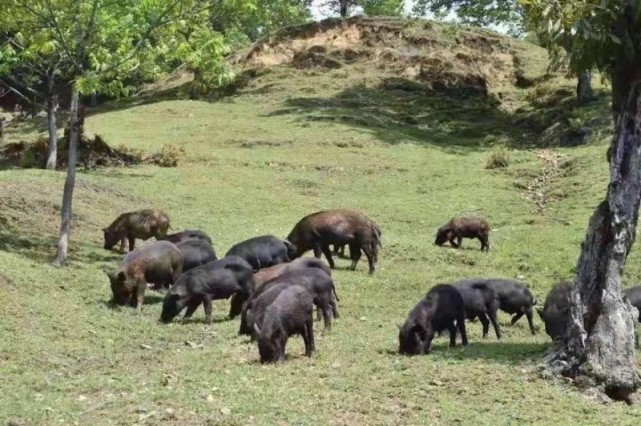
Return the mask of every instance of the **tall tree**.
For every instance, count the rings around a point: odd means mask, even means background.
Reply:
[[[32,43],[25,34],[32,34],[39,33],[39,29],[27,28],[30,22],[19,20],[4,23],[4,28],[0,28],[0,82],[14,95],[32,106],[32,109],[39,108],[45,109],[47,113],[47,125],[49,138],[46,168],[52,170],[56,168],[57,160],[57,123],[56,115],[58,107],[58,95],[56,91],[56,86],[59,75],[58,69],[61,64],[61,58],[56,48],[50,43]]]
[[[159,66],[160,58],[172,58],[174,64],[186,61],[201,74],[201,80],[212,84],[226,82],[231,74],[224,64],[224,56],[229,50],[221,35],[209,29],[210,3],[204,0],[2,0],[3,26],[16,21],[21,45],[18,49],[8,49],[3,52],[2,63],[5,67],[14,69],[25,64],[25,52],[30,50],[50,58],[53,51],[59,58],[54,72],[71,85],[68,160],[68,167],[63,196],[60,235],[55,263],[61,265],[67,262],[72,213],[72,204],[76,170],[76,152],[80,130],[79,125],[80,95],[99,92],[114,95],[127,93],[124,81],[132,74],[152,76],[165,69]],[[227,0],[240,8],[254,6],[255,0]],[[0,32],[6,32],[7,26],[0,28]]]
[[[548,359],[551,365],[560,373],[600,388],[612,398],[626,400],[641,384],[634,357],[635,343],[634,334],[636,318],[630,305],[621,296],[621,275],[635,239],[641,193],[641,30],[641,2],[636,0],[522,0],[528,19],[539,31],[539,35],[556,59],[565,56],[563,44],[567,33],[564,28],[572,28],[572,49],[569,53],[569,66],[576,71],[597,67],[611,79],[613,100],[612,108],[615,119],[615,134],[609,150],[610,180],[605,199],[598,205],[590,220],[585,240],[582,244],[570,297],[571,317],[565,335]]]
[[[510,35],[520,36],[529,28],[523,8],[518,0],[418,0],[414,3],[413,14],[417,16],[425,16],[427,12],[433,13],[438,17],[442,18],[454,12],[461,23],[484,27],[491,26],[505,28]],[[592,101],[595,97],[592,87],[592,78],[590,69],[575,70],[577,77],[576,91],[578,102],[583,103]],[[568,52],[572,52],[572,28],[565,27],[562,47]]]

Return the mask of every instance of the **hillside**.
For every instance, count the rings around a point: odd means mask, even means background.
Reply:
[[[446,337],[436,339],[433,355],[409,358],[396,355],[398,327],[414,304],[435,284],[472,276],[518,277],[527,283],[541,304],[552,283],[571,276],[591,211],[603,195],[607,180],[606,148],[610,121],[608,90],[595,79],[600,101],[580,108],[573,101],[573,81],[558,75],[546,75],[546,53],[539,48],[486,31],[422,21],[368,20],[360,18],[287,28],[233,58],[240,76],[236,87],[200,100],[188,100],[190,76],[180,74],[153,86],[136,98],[105,104],[90,111],[85,132],[99,134],[110,144],[151,150],[168,143],[185,149],[187,160],[175,168],[148,166],[81,170],[75,194],[70,267],[57,269],[49,265],[54,255],[64,174],[0,165],[0,299],[5,307],[0,317],[0,420],[21,424],[430,424],[599,423],[636,424],[640,411],[620,404],[603,405],[564,383],[553,384],[539,374],[539,364],[550,341],[543,331],[531,337],[524,320],[510,327],[508,314],[499,314],[504,340],[481,339],[480,323],[468,323],[470,347],[448,349]],[[346,270],[349,260],[339,260],[335,272],[342,316],[328,334],[315,323],[317,356],[304,359],[301,338],[291,338],[285,365],[261,366],[255,345],[236,335],[239,322],[226,320],[228,302],[215,302],[213,325],[203,325],[204,312],[198,309],[191,323],[158,324],[163,294],[150,292],[141,316],[128,308],[109,308],[110,289],[104,270],[114,268],[122,256],[102,249],[102,229],[122,212],[147,207],[164,208],[176,229],[203,229],[211,235],[219,257],[234,243],[259,234],[285,236],[301,217],[316,210],[339,207],[360,208],[381,225],[384,239],[377,272],[370,277],[362,260],[355,272]],[[462,251],[433,246],[435,230],[455,214],[484,214],[492,225],[490,253],[481,253],[477,242],[466,240]],[[35,139],[42,129],[38,120],[9,125],[5,143]],[[641,281],[641,260],[636,249],[628,259],[625,281],[629,286]],[[488,160],[508,150],[509,166],[487,170]]]

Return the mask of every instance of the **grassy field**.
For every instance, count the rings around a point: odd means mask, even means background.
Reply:
[[[518,277],[527,283],[541,304],[553,282],[571,277],[591,210],[603,196],[607,180],[606,149],[609,99],[600,85],[601,101],[582,109],[572,107],[571,81],[559,77],[527,89],[504,87],[502,105],[478,98],[460,99],[384,85],[395,72],[357,63],[334,70],[297,70],[282,64],[259,76],[233,96],[214,101],[172,100],[112,103],[91,112],[86,131],[102,135],[110,144],[149,149],[168,143],[185,148],[188,160],[175,169],[146,166],[81,171],[77,179],[70,267],[52,268],[64,174],[15,168],[0,170],[0,350],[0,421],[15,424],[513,424],[637,424],[641,410],[620,404],[601,405],[565,383],[541,379],[539,366],[550,341],[542,331],[531,337],[525,319],[510,327],[508,315],[500,314],[505,339],[481,339],[479,322],[467,326],[471,344],[466,348],[447,349],[447,338],[438,338],[432,355],[409,358],[396,355],[398,327],[414,304],[435,284],[471,276]],[[219,256],[239,240],[262,234],[286,235],[301,216],[325,208],[348,207],[361,209],[382,226],[384,243],[377,272],[370,276],[363,260],[355,272],[345,270],[350,261],[341,259],[335,272],[342,316],[329,334],[316,329],[317,356],[307,360],[300,337],[290,340],[284,365],[260,365],[256,346],[237,336],[238,322],[226,320],[227,302],[214,303],[214,324],[205,326],[201,309],[190,323],[158,324],[162,295],[150,291],[141,316],[129,308],[109,308],[110,289],[104,270],[115,267],[122,256],[103,250],[101,229],[121,212],[146,207],[162,208],[169,213],[174,229],[199,228],[210,233]],[[455,214],[483,214],[493,226],[490,253],[481,253],[478,242],[465,241],[463,251],[433,246],[435,229]],[[587,146],[563,149],[521,122],[561,108],[594,130]],[[527,72],[542,75],[545,55],[535,48],[518,44],[524,58],[536,58]],[[641,260],[636,249],[629,257],[625,280],[628,286],[641,281]],[[510,150],[510,165],[504,169],[486,170],[487,160],[500,149]],[[34,133],[25,125],[7,136],[14,141]],[[545,106],[546,96],[556,97]]]

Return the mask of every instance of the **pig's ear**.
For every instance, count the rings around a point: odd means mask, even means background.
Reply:
[[[260,337],[262,333],[259,327],[255,322],[253,325],[253,326],[255,333],[256,331],[257,336],[259,336]]]
[[[121,271],[117,275],[117,280],[122,283],[123,282],[127,279],[126,278],[125,273]]]

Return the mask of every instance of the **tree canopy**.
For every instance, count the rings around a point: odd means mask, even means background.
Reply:
[[[526,30],[525,25],[523,9],[517,0],[415,0],[412,13],[418,16],[424,16],[429,12],[434,13],[437,17],[442,18],[453,12],[462,23],[479,26],[500,26],[506,28],[509,33],[513,35],[520,35]]]

